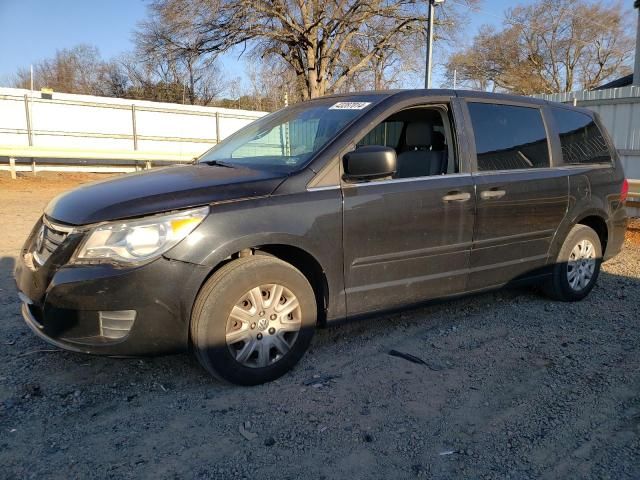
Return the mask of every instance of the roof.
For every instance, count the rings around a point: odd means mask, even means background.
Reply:
[[[380,100],[393,97],[396,100],[411,99],[421,97],[447,97],[474,98],[491,99],[495,100],[524,102],[535,104],[543,104],[547,101],[532,97],[482,91],[456,89],[458,90],[446,89],[395,89],[393,90],[364,91],[330,94],[319,98],[347,98],[360,96],[379,97]]]
[[[360,96],[361,98],[366,96],[372,99],[376,98],[376,103],[388,100],[395,102],[410,100],[425,99],[429,97],[456,97],[473,101],[473,99],[482,99],[499,103],[503,102],[526,103],[534,105],[550,105],[559,108],[578,110],[592,116],[592,111],[583,107],[570,105],[565,103],[556,103],[537,96],[535,97],[482,91],[455,89],[457,90],[445,89],[397,89],[395,90],[384,90],[342,93],[323,96],[312,100],[319,100],[331,98],[339,98],[346,99]]]

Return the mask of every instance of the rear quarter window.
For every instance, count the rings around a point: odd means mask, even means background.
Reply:
[[[592,117],[581,112],[562,108],[552,107],[552,113],[560,139],[564,163],[569,164],[611,163],[611,155],[605,139]]]

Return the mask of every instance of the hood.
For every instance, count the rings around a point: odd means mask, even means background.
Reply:
[[[271,194],[286,176],[282,174],[242,167],[215,166],[204,164],[194,164],[160,168],[145,172],[130,174],[102,181],[87,184],[58,196],[47,205],[44,213],[53,220],[72,225],[81,225],[139,216],[204,205],[216,202]]]

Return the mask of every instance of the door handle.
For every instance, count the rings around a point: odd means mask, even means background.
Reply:
[[[502,197],[506,195],[506,191],[504,190],[485,190],[480,193],[481,200],[482,199],[497,199]]]
[[[446,202],[463,202],[467,201],[471,198],[471,194],[467,192],[452,192],[442,197],[443,201]]]

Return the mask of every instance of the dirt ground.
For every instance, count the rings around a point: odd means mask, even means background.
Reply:
[[[22,321],[11,272],[21,244],[47,202],[58,193],[88,179],[84,176],[54,175],[25,176],[13,182],[0,171],[0,367],[0,478],[208,478],[349,479],[434,478],[512,479],[547,478],[639,479],[640,471],[640,224],[636,222],[622,254],[605,265],[598,284],[587,300],[572,304],[552,302],[530,289],[504,290],[318,331],[309,352],[294,371],[272,384],[249,388],[222,385],[209,378],[189,354],[141,359],[110,359],[63,352],[36,338]],[[421,357],[428,365],[415,364],[387,354],[392,349]]]

